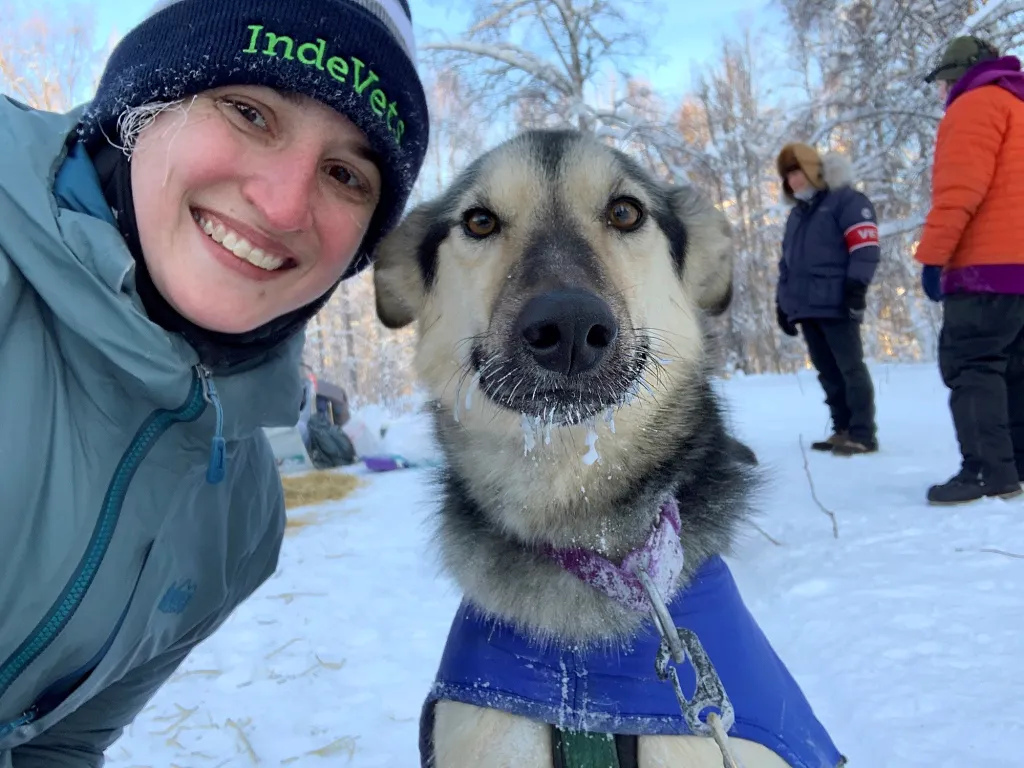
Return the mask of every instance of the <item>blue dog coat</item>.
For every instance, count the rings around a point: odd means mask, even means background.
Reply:
[[[626,735],[690,735],[671,683],[657,678],[654,663],[661,639],[651,620],[628,645],[581,650],[539,643],[505,622],[487,616],[465,601],[455,616],[434,684],[427,698],[420,724],[421,767],[432,766],[433,706],[444,699],[501,710],[567,729]],[[712,557],[699,570],[688,587],[677,594],[667,607],[677,626],[695,631],[716,669],[736,712],[730,736],[759,743],[779,755],[795,768],[836,768],[844,761],[798,685],[774,651],[743,602],[728,567],[720,557]],[[690,659],[677,668],[684,695],[691,699],[697,683]]]

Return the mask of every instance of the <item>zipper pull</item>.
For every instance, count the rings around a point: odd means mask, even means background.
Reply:
[[[225,478],[226,451],[225,440],[223,436],[223,408],[212,377],[212,373],[205,365],[198,365],[198,369],[201,377],[204,399],[215,408],[216,420],[215,432],[211,442],[211,449],[206,478],[208,483],[217,484]]]
[[[33,705],[17,719],[4,723],[0,723],[0,738],[5,737],[19,728],[32,723],[36,720],[38,713],[37,707]]]

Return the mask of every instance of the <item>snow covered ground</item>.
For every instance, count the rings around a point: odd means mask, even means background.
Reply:
[[[987,501],[959,508],[930,508],[924,502],[925,488],[958,470],[958,458],[943,388],[934,365],[874,367],[882,452],[873,456],[843,459],[806,452],[819,503],[834,514],[839,532],[813,498],[800,447],[826,433],[827,421],[814,375],[737,378],[723,384],[736,432],[755,448],[772,481],[762,492],[758,524],[777,544],[752,527],[730,562],[749,606],[854,768],[1020,767],[1024,760],[1024,501]],[[422,471],[409,470],[367,477],[365,487],[344,502],[296,511],[278,571],[212,639],[197,649],[108,755],[116,768],[236,766],[337,766],[417,768],[417,717],[459,598],[451,582],[440,575],[429,543],[431,494]]]

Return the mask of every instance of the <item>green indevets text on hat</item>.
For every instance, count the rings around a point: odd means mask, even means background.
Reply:
[[[345,83],[350,73],[354,70],[352,86],[356,93],[362,96],[369,86],[379,81],[378,75],[371,69],[366,70],[366,76],[362,74],[366,66],[359,58],[333,55],[325,60],[327,42],[322,38],[317,38],[315,42],[304,42],[296,47],[294,38],[264,30],[263,25],[252,24],[247,27],[250,32],[249,45],[241,51],[246,54],[258,54],[298,61],[302,64],[327,72],[340,83]],[[386,126],[400,146],[405,129],[404,121],[397,119],[393,125],[392,120],[399,117],[396,103],[389,100],[384,91],[379,87],[371,91],[367,97],[372,110],[381,118],[386,118]],[[261,31],[265,40],[265,46],[261,51],[259,47]]]

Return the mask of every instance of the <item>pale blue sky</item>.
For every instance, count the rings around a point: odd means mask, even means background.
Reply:
[[[636,75],[645,75],[664,96],[677,98],[691,86],[690,71],[692,64],[708,62],[715,58],[718,42],[723,34],[737,31],[744,20],[751,20],[759,24],[769,21],[776,11],[768,8],[769,0],[661,0],[668,9],[659,22],[650,20],[657,29],[651,33],[651,48],[655,55],[664,59],[662,64],[637,70]],[[119,36],[141,19],[152,5],[152,0],[93,0],[100,39],[107,39],[112,34]],[[454,36],[465,25],[467,15],[458,8],[466,6],[458,0],[410,0],[419,39],[427,29],[444,29]]]

